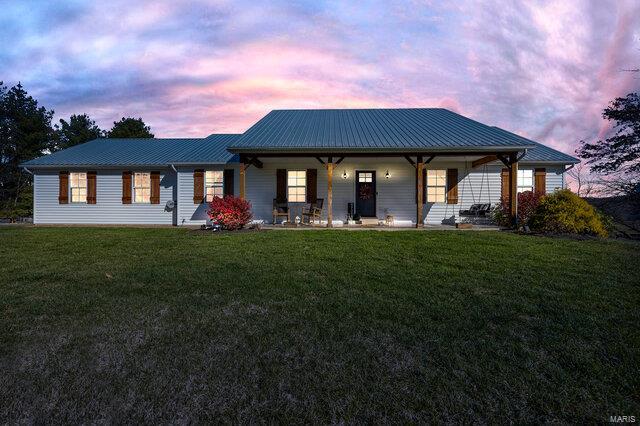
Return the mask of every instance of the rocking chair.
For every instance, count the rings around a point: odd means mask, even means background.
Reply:
[[[273,199],[273,225],[277,224],[278,217],[286,218],[287,223],[291,222],[290,221],[290,210],[287,202],[278,202],[277,199]]]
[[[307,223],[310,224],[316,220],[320,221],[322,212],[323,203],[324,199],[318,198],[315,203],[310,203],[309,208],[302,211],[302,216],[307,218]]]

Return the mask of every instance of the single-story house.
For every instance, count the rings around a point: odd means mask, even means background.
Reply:
[[[452,223],[461,220],[460,212],[477,203],[498,203],[503,196],[509,198],[513,213],[516,207],[514,193],[529,190],[546,193],[565,187],[565,171],[579,160],[541,144],[496,127],[488,126],[443,108],[416,108],[412,109],[366,109],[276,110],[268,114],[242,134],[215,134],[199,139],[98,139],[26,162],[20,165],[34,175],[34,224],[150,224],[199,225],[206,222],[207,201],[216,196],[233,195],[242,197],[251,202],[254,219],[269,223],[283,218],[274,216],[274,210],[290,212],[288,220],[293,221],[309,203],[321,203],[320,223],[339,227],[350,215],[376,219],[393,218],[396,225],[413,225]]]

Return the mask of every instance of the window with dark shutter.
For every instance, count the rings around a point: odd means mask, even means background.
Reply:
[[[317,169],[306,169],[306,186],[307,184],[306,193],[306,203],[316,203],[317,199]]]
[[[160,204],[160,172],[156,171],[152,171],[150,174],[150,204]]]
[[[122,204],[131,204],[132,200],[132,171],[124,171],[122,174]]]
[[[277,185],[276,198],[277,202],[282,203],[287,202],[287,169],[277,169]]]
[[[87,204],[96,204],[97,197],[96,196],[97,189],[96,187],[97,171],[87,171],[87,196],[86,200]]]
[[[224,196],[234,196],[234,169],[225,169],[224,172],[223,178],[224,192]]]
[[[536,168],[535,171],[535,192],[541,195],[545,195],[546,193],[546,169],[544,168]]]
[[[69,180],[69,171],[59,171],[59,204],[68,204]]]
[[[458,204],[458,169],[454,168],[452,169],[447,169],[447,204]]]
[[[193,200],[194,204],[199,204],[203,202],[204,198],[204,170],[194,170],[193,177],[194,185]]]

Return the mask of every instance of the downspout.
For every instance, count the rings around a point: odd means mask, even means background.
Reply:
[[[178,181],[177,170],[174,165],[175,164],[169,164],[170,168],[173,170],[176,175],[175,188],[175,196],[174,205],[175,212],[173,213],[174,215],[173,225],[176,226],[178,225],[178,205],[177,207],[179,195],[178,193],[179,191]]]
[[[32,173],[27,167],[23,166],[23,170],[32,175],[33,175],[33,171]]]

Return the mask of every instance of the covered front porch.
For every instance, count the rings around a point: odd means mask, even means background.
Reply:
[[[406,152],[281,152],[244,152],[240,154],[239,175],[239,195],[251,201],[255,217],[266,224],[289,227],[308,221],[315,227],[339,227],[347,229],[427,227],[440,226],[453,227],[474,217],[466,218],[460,214],[476,204],[496,205],[504,195],[510,200],[510,210],[515,217],[516,207],[515,197],[509,196],[517,191],[517,173],[524,151]],[[310,206],[320,204],[320,216],[310,220],[305,214]],[[286,214],[275,216],[275,208],[282,209]]]

